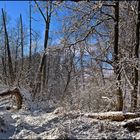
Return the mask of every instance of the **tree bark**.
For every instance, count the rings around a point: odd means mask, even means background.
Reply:
[[[45,34],[44,45],[44,49],[45,51],[48,45],[49,36],[50,22],[51,15],[52,14],[48,13],[48,5],[47,8],[47,14],[46,12],[47,16],[46,19],[47,17],[46,21],[46,25]],[[45,58],[44,57],[44,62],[43,66],[44,64],[43,69],[43,75],[42,82],[43,82],[42,86],[43,90],[46,86],[46,77],[47,79],[46,71],[47,73],[46,68],[46,63],[47,65],[46,60],[46,55],[44,56]]]
[[[140,130],[140,126],[139,128],[140,124],[140,117],[139,119],[140,113],[138,117],[127,121],[123,126],[123,127],[128,129],[130,132],[134,132],[135,130],[135,132]]]
[[[4,60],[4,57],[0,58],[2,59],[3,73],[3,77],[5,77],[3,79],[5,84],[7,84],[7,75],[6,68],[6,64]]]
[[[12,63],[11,50],[10,52],[9,40],[7,30],[5,17],[3,9],[2,10],[2,14],[4,27],[6,42],[7,49],[8,61],[9,72],[10,78],[10,84],[12,85],[14,82],[15,81],[15,77]]]
[[[32,29],[31,16],[31,1],[29,1],[29,22],[30,36],[30,41],[29,54],[29,70],[31,68],[32,56],[31,58],[32,54]]]
[[[34,94],[34,99],[35,97],[36,91],[40,92],[41,89],[45,89],[46,85],[46,77],[47,79],[46,72],[46,52],[48,44],[49,36],[49,32],[50,24],[52,9],[52,3],[50,0],[50,9],[47,4],[46,9],[46,18],[39,6],[37,2],[36,1],[36,0],[35,1],[35,3],[38,8],[38,9],[40,13],[44,19],[46,25],[45,30],[44,46],[44,53],[41,59],[41,60],[38,71],[36,78],[38,78],[34,81],[36,81],[35,85]]]
[[[118,81],[117,86],[117,109],[118,111],[122,111],[123,107],[123,95],[122,91],[120,87],[121,81],[121,77],[119,63],[119,55],[118,57],[119,53],[119,49],[118,45],[119,39],[119,1],[116,1],[115,4],[115,20],[114,35],[114,67],[115,73],[117,77],[117,83]]]
[[[5,70],[5,77],[6,75],[5,79],[8,75],[7,74],[7,48],[6,37],[4,37],[4,46],[5,44],[4,49],[5,49],[4,52],[4,57],[3,64],[5,65],[2,65],[6,67],[4,68]],[[6,85],[8,81],[6,79],[5,83],[6,81]]]
[[[81,79],[82,83],[82,88],[84,92],[85,89],[85,83],[84,70],[83,57],[84,59],[84,49],[82,48],[80,48],[80,58],[81,72],[81,77],[82,81]],[[82,47],[83,47],[83,46],[82,45]]]
[[[73,69],[73,65],[74,61],[73,60],[75,56],[75,54],[73,54],[71,48],[69,48],[70,54],[70,58],[69,59],[71,60],[67,60],[70,62],[69,63],[67,67],[67,73],[68,71],[66,84],[65,86],[64,89],[62,96],[62,100],[63,98],[64,100],[65,94],[71,81],[71,76]]]
[[[138,78],[139,76],[138,71],[137,67],[138,69],[138,63],[137,61],[136,64],[136,65],[134,69],[134,89],[131,94],[132,94],[131,97],[131,111],[134,112],[136,111],[137,107],[137,99],[138,85]],[[135,56],[133,57],[137,59],[135,60],[138,61],[139,58],[139,42],[140,36],[139,38],[140,23],[140,3],[138,0],[138,14],[136,28],[136,44],[134,52],[135,54],[134,53]]]
[[[17,63],[18,53],[19,41],[19,28],[18,26],[17,32],[18,32],[16,45],[16,50],[15,54],[16,52],[15,57],[15,69],[14,72],[15,70],[15,74],[16,76],[18,61]]]
[[[118,121],[122,121],[131,119],[138,118],[140,117],[140,114],[136,113],[132,113],[128,112],[129,113],[124,113],[120,111],[117,111],[113,112],[109,112],[95,113],[90,113],[84,114],[85,116],[90,118],[102,120]]]
[[[23,28],[22,19],[22,15],[20,13],[20,25],[21,39],[21,69],[23,70],[24,56],[24,52],[23,39]]]
[[[43,68],[43,66],[45,59],[46,53],[44,52],[41,58],[41,60],[38,70],[35,80],[35,86],[33,90],[33,99],[35,99],[36,93],[40,92],[41,88],[41,80]]]

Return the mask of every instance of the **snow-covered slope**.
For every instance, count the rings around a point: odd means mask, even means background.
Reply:
[[[60,107],[54,110],[53,109],[49,111],[44,108],[41,109],[41,106],[36,106],[36,104],[42,104],[42,107],[43,106],[45,102],[43,100],[43,103],[39,102],[39,103],[31,101],[31,95],[28,91],[24,89],[20,89],[20,91],[24,99],[23,108],[18,111],[16,110],[6,110],[6,108],[2,107],[0,109],[0,139],[55,139],[62,139],[66,138],[73,139],[117,139],[115,138],[122,139],[133,139],[135,138],[140,139],[140,132],[138,131],[131,131],[131,132],[122,126],[127,122],[123,121],[117,122],[116,121],[104,120],[99,120],[88,116],[90,115],[86,113],[82,113],[79,111],[67,111],[62,107]],[[2,88],[5,89],[6,87]]]
[[[104,139],[102,138],[111,139],[116,139],[114,138],[123,139],[127,139],[140,138],[140,133],[138,132],[130,132],[125,128],[123,128],[123,123],[124,125],[125,121],[119,122],[104,120],[99,120],[93,119],[88,117],[82,113],[73,111],[69,112],[63,112],[62,108],[60,108],[51,113],[47,113],[40,111],[42,110],[38,111],[31,112],[22,110],[14,112],[4,111],[0,111],[0,117],[4,119],[5,123],[1,128],[0,136],[1,140],[2,138],[9,139],[7,138],[18,139],[26,139],[24,138],[33,139],[57,139],[57,138],[61,139],[65,138],[74,139]]]

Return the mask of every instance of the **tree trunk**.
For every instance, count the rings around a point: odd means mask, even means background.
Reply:
[[[10,84],[12,85],[14,83],[15,79],[13,67],[12,62],[11,53],[9,44],[9,40],[7,31],[5,17],[3,9],[2,8],[2,13],[4,28],[6,40],[7,51],[8,59],[9,75],[10,75]]]
[[[122,121],[131,119],[138,118],[139,120],[140,114],[138,113],[133,113],[127,112],[129,113],[124,113],[120,111],[114,111],[116,112],[111,111],[113,112],[108,112],[94,113],[88,113],[84,114],[84,116],[95,119],[103,120],[118,121]],[[127,122],[126,124],[128,124]],[[123,126],[125,126],[124,124]]]
[[[50,61],[51,59],[50,58],[50,54],[48,54],[47,59],[47,71],[46,84],[46,88],[48,88],[49,79],[50,73],[50,63],[51,65]]]
[[[5,77],[3,79],[5,84],[7,84],[7,75],[6,68],[6,64],[4,60],[4,57],[0,58],[2,59],[3,73],[3,77]]]
[[[85,83],[84,70],[83,59],[84,55],[83,57],[84,53],[84,49],[82,48],[80,48],[80,61],[81,69],[81,73],[82,87],[83,92],[85,89]]]
[[[136,111],[137,107],[137,99],[138,85],[138,75],[139,77],[138,73],[138,69],[137,71],[138,66],[138,62],[137,61],[135,68],[134,69],[134,89],[131,94],[132,94],[131,97],[131,111],[134,112]],[[140,36],[139,38],[140,23],[140,3],[138,0],[138,14],[136,28],[136,44],[134,52],[135,54],[134,55],[136,56],[133,56],[137,59],[135,60],[138,61],[139,57],[139,42]]]
[[[130,132],[138,132],[140,129],[139,125],[140,127],[140,117],[139,119],[140,115],[140,114],[136,114],[136,117],[133,118],[127,121],[126,122],[123,126],[123,127],[128,129]],[[134,112],[134,114],[135,114],[135,113]]]
[[[105,85],[105,78],[103,70],[103,65],[101,61],[99,64],[99,65],[101,73],[102,79],[102,83],[104,87]]]
[[[44,51],[43,57],[42,55],[41,60],[38,70],[35,80],[35,86],[33,90],[33,99],[35,99],[36,93],[40,92],[41,88],[41,80],[42,74],[43,66],[45,59],[46,54]]]
[[[17,30],[18,30],[18,36],[16,44],[16,50],[15,54],[16,52],[15,57],[15,76],[17,72],[17,68],[18,62],[17,63],[18,53],[19,41],[19,26]]]
[[[46,50],[48,43],[49,35],[50,21],[50,17],[48,16],[48,12],[47,15],[47,19],[46,26],[45,35],[44,46],[44,50]],[[46,74],[47,70],[46,72],[46,55],[44,56],[45,58],[44,57],[43,71],[43,75],[42,82],[43,82],[42,86],[43,90],[46,86],[46,76],[47,78]]]
[[[4,58],[3,63],[5,67],[4,70],[5,68],[5,75],[6,77],[5,78],[7,79],[7,75],[8,77],[7,72],[7,48],[6,37],[4,37],[4,46],[5,44],[4,49],[5,49],[4,52]],[[8,81],[6,80],[5,83],[6,81],[6,85]]]
[[[114,63],[115,61],[114,66],[115,73],[117,77],[117,83],[118,81],[117,86],[117,109],[118,111],[122,111],[123,107],[123,95],[122,91],[120,87],[121,81],[121,77],[119,63],[119,55],[118,57],[119,53],[118,43],[119,41],[119,1],[117,1],[115,5],[115,20],[114,35]]]
[[[30,36],[30,41],[29,54],[29,70],[31,68],[32,56],[31,58],[32,54],[32,30],[31,26],[32,28],[31,19],[31,1],[29,1],[29,13],[30,19],[29,17],[29,22]]]
[[[48,44],[49,34],[50,22],[52,10],[52,3],[50,0],[50,9],[47,4],[46,9],[47,13],[46,11],[46,18],[39,6],[37,2],[35,1],[36,6],[37,6],[40,13],[44,19],[45,20],[46,28],[45,26],[45,31],[44,46],[44,53],[41,59],[41,60],[38,71],[36,78],[38,78],[34,81],[36,81],[35,84],[34,95],[34,99],[35,97],[36,92],[35,94],[35,92],[38,90],[39,93],[40,91],[40,90],[45,88],[46,86],[46,52]]]
[[[22,19],[22,15],[20,15],[20,25],[21,39],[21,69],[23,70],[24,57],[24,53],[23,40],[23,28]]]
[[[75,56],[76,55],[72,54],[72,51],[69,47],[70,53],[70,58],[69,59],[71,60],[68,60],[69,62],[67,69],[68,72],[67,77],[66,85],[65,85],[62,97],[63,100],[64,97],[66,92],[71,81],[71,76],[73,68],[73,63],[74,61],[73,60]]]

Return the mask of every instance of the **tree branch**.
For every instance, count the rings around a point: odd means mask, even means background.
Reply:
[[[36,1],[37,0],[34,0],[35,3],[42,16],[45,21],[46,24],[47,22],[46,17],[44,15],[41,9]]]

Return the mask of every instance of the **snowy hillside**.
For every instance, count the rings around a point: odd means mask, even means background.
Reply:
[[[127,124],[127,121],[121,121],[119,122],[107,120],[100,120],[91,118],[86,115],[86,114],[78,112],[73,111],[69,112],[64,112],[62,109],[64,108],[59,108],[54,111],[50,113],[45,113],[40,110],[32,112],[27,111],[23,110],[17,111],[0,111],[0,116],[4,121],[5,122],[0,121],[0,138],[3,139],[10,139],[8,138],[17,139],[59,139],[63,139],[67,138],[72,139],[117,139],[115,138],[122,139],[132,139],[134,138],[139,139],[140,137],[140,133],[136,131],[131,131],[126,128],[123,127],[126,122]]]

